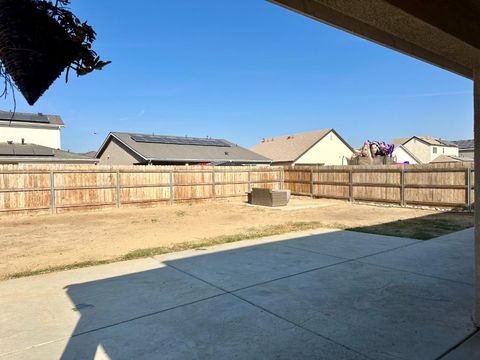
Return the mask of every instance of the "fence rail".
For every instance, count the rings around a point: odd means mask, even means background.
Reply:
[[[324,198],[342,199],[352,201],[359,201],[397,204],[401,206],[416,205],[439,207],[451,207],[472,209],[474,171],[469,164],[456,164],[446,165],[393,166],[374,166],[366,167],[356,166],[309,168],[285,168],[283,177],[286,188],[291,190],[293,194]]]
[[[396,204],[402,206],[415,205],[472,209],[474,196],[474,171],[466,164],[446,166],[423,165],[419,166],[353,166],[310,168],[256,167],[164,167],[141,166],[117,167],[60,165],[41,166],[27,165],[0,165],[0,213],[39,211],[61,212],[69,209],[74,210],[99,207],[119,207],[146,204],[172,204],[179,202],[212,199],[221,199],[244,196],[253,187],[264,187],[276,189],[289,188],[293,194],[315,197],[368,202]]]
[[[68,209],[79,209],[97,207],[120,207],[128,205],[162,203],[172,204],[179,201],[187,201],[228,198],[245,196],[248,190],[253,187],[282,188],[283,168],[277,167],[151,167],[152,166],[118,167],[52,166],[48,167],[0,165],[0,213],[49,210],[53,213]]]

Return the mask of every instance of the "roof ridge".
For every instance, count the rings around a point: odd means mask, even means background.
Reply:
[[[154,133],[140,133],[116,131],[112,131],[111,134],[122,134],[132,136],[138,135],[143,136],[156,136],[161,137],[180,138],[197,139],[201,139],[205,140],[206,139],[219,140],[223,140],[229,142],[231,142],[223,138],[205,137],[191,136],[171,135],[160,134]]]
[[[265,139],[269,139],[282,138],[290,136],[309,135],[309,134],[322,133],[326,132],[333,131],[333,128],[325,128],[325,129],[309,131],[305,132],[295,133],[286,134],[282,135],[272,136],[265,137]]]

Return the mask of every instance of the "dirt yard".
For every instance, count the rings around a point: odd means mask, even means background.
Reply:
[[[417,209],[393,208],[349,204],[345,202],[329,200],[314,200],[307,198],[297,198],[292,200],[288,210],[270,209],[250,206],[238,201],[225,201],[146,208],[115,209],[89,212],[48,215],[6,216],[0,217],[0,279],[5,279],[8,274],[60,266],[82,262],[114,259],[135,250],[163,246],[169,246],[179,243],[200,241],[212,237],[237,234],[259,228],[298,222],[320,222],[328,227],[355,228],[359,231],[382,233],[388,232],[392,235],[415,237],[415,231],[428,231],[424,226],[423,219],[432,219],[432,225],[430,237],[474,225],[472,215],[456,214],[441,214],[437,212]],[[406,226],[408,221],[414,221],[415,226]]]

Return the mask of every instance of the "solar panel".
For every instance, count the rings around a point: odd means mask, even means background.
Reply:
[[[6,121],[12,121],[25,122],[44,123],[48,123],[50,122],[48,116],[41,114],[15,113],[12,119],[12,113],[6,112],[0,112],[0,119]]]
[[[172,137],[149,135],[136,135],[131,137],[135,142],[152,143],[183,145],[211,146],[224,147],[232,147],[229,143],[223,140],[215,139],[187,138],[189,137],[181,138],[183,137]]]

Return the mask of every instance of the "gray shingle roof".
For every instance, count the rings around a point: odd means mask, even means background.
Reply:
[[[23,162],[30,162],[28,161],[41,162],[72,161],[77,161],[95,163],[96,159],[89,158],[83,155],[66,151],[51,148],[35,144],[6,143],[0,143],[0,162],[10,161],[8,160]]]
[[[16,113],[1,111],[0,109],[0,122],[14,122],[27,123],[39,125],[46,124],[62,126],[65,125],[61,117],[57,115],[36,114],[32,113],[26,113],[14,112]]]
[[[214,139],[225,141],[228,147],[216,146],[188,145],[141,142],[134,141],[131,137],[140,136],[148,136],[148,134],[143,134],[116,132],[111,132],[97,154],[99,158],[111,135],[127,146],[147,161],[184,162],[226,162],[249,163],[262,163],[269,164],[271,160],[254,152],[223,139]],[[165,137],[182,140],[186,139],[203,140],[198,138],[193,138],[166,136],[161,135]]]
[[[457,147],[458,146],[450,141],[448,141],[443,139],[431,137],[432,136],[413,136],[409,138],[408,138],[403,142],[399,142],[403,140],[402,138],[396,139],[394,139],[394,144],[397,145],[401,144],[403,145],[410,141],[412,139],[418,139],[429,145],[436,146],[438,146]]]
[[[474,140],[472,139],[469,139],[465,140],[460,140],[450,141],[455,144],[459,147],[459,150],[474,149]]]
[[[432,163],[440,163],[459,162],[473,162],[473,159],[465,158],[460,157],[451,155],[441,155],[430,162]]]

